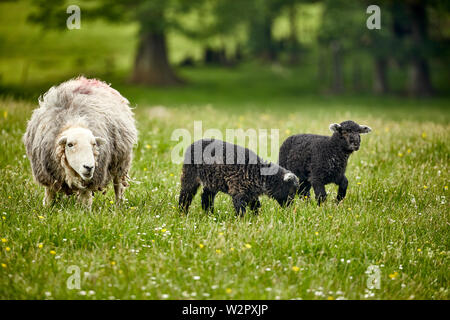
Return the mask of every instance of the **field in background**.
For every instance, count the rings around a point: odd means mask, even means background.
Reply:
[[[221,90],[211,89],[207,100],[201,87],[189,91],[179,88],[163,91],[121,87],[122,92],[134,103],[140,136],[131,173],[133,181],[126,194],[129,203],[116,209],[112,190],[95,196],[92,213],[76,207],[73,199],[63,197],[50,210],[42,207],[43,189],[34,184],[21,140],[28,118],[36,104],[7,98],[1,99],[0,176],[0,238],[0,297],[4,299],[30,298],[41,299],[183,299],[339,299],[448,299],[449,237],[448,195],[449,173],[449,129],[447,101],[403,102],[386,100],[304,99],[261,92],[260,101],[256,97],[261,88],[236,89],[223,96]],[[291,208],[281,209],[274,200],[263,197],[260,215],[235,218],[230,197],[218,195],[215,214],[202,213],[198,194],[188,215],[181,215],[176,209],[182,165],[171,163],[171,152],[177,142],[169,140],[174,129],[185,128],[192,132],[194,120],[203,120],[203,129],[218,128],[224,133],[226,128],[280,128],[280,143],[291,134],[301,132],[328,134],[328,124],[348,119],[370,125],[374,132],[363,137],[361,150],[351,156],[348,167],[349,189],[347,197],[340,206],[331,201],[336,195],[336,186],[328,186],[329,200],[323,207],[297,199]],[[381,286],[379,290],[367,290],[367,271],[369,265],[378,265],[381,271]],[[69,290],[66,286],[68,267],[74,265],[81,269],[81,289]],[[264,84],[269,89],[273,84],[278,92],[289,92],[273,73],[274,82]],[[209,79],[218,86],[226,78],[220,73]],[[277,154],[272,154],[270,159],[277,161]]]

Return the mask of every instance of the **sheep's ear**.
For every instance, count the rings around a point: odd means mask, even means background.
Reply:
[[[372,130],[371,128],[365,125],[360,125],[360,132],[361,134],[365,134],[371,132]]]
[[[106,139],[105,139],[101,137],[95,137],[95,139],[97,146],[100,146],[106,143]]]
[[[296,177],[295,174],[294,174],[290,172],[289,172],[285,174],[283,180],[286,182],[290,181],[294,181]]]
[[[67,138],[66,136],[62,136],[58,141],[58,143],[57,141],[58,145],[65,145],[67,142]]]
[[[336,123],[332,123],[334,124],[330,124],[329,129],[333,132],[341,132],[341,125]]]

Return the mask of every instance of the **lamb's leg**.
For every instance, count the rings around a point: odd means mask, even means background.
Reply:
[[[48,207],[49,206],[53,203],[56,194],[54,190],[47,187],[45,189],[45,195],[43,201],[43,205]]]
[[[337,201],[339,202],[343,200],[345,198],[348,184],[348,179],[344,176],[343,176],[340,181],[338,185],[340,187],[338,188]]]
[[[304,198],[308,199],[310,198],[310,194],[311,184],[306,180],[300,182],[300,186],[298,190],[298,193],[301,198],[306,199]]]
[[[214,212],[214,199],[217,193],[210,190],[206,188],[203,189],[203,190],[201,202],[202,202],[202,209],[206,211]]]
[[[197,178],[194,169],[190,166],[186,165],[183,167],[183,171],[181,179],[181,189],[179,199],[179,209],[184,212],[187,213],[193,198],[197,192],[197,190],[200,185],[200,183]]]
[[[321,205],[322,202],[325,201],[327,196],[324,184],[319,182],[313,182],[312,184],[313,190],[314,188],[315,195],[318,205]]]
[[[234,195],[233,197],[232,195],[233,204],[237,215],[242,216],[244,216],[246,211],[247,202],[244,195]]]
[[[254,214],[258,214],[258,211],[261,206],[261,204],[259,200],[260,199],[255,199],[251,201],[250,201],[249,205],[251,210]]]
[[[91,208],[93,199],[92,195],[92,191],[88,190],[84,190],[79,192],[78,197],[79,200],[83,206],[90,210]]]

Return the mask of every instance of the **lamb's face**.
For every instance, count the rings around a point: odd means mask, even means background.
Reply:
[[[273,196],[281,206],[284,206],[294,198],[299,187],[299,180],[297,176],[293,173],[287,170],[283,170],[282,177],[283,180],[281,186],[274,192]]]
[[[284,184],[283,188],[284,187],[287,192],[288,196],[289,199],[293,199],[299,187],[300,186],[298,177],[293,173],[289,171],[290,172],[285,173],[283,178]]]
[[[371,132],[371,128],[367,126],[358,124],[350,120],[349,121],[345,121],[340,124],[335,123],[330,125],[330,130],[336,134],[342,140],[347,151],[351,152],[359,150],[360,146],[360,140],[361,142],[360,134],[363,134]]]
[[[97,147],[106,142],[104,139],[99,137],[95,137],[90,130],[78,127],[68,129],[63,132],[57,143],[64,148],[65,156],[70,167],[80,176],[82,180],[87,181],[91,180],[95,171]]]

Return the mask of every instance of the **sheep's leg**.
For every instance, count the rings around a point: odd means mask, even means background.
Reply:
[[[80,191],[78,195],[78,198],[82,205],[86,207],[86,208],[90,210],[92,205],[93,199],[92,195],[92,191],[88,190],[82,190],[84,191]]]
[[[214,199],[217,193],[210,190],[206,188],[204,188],[201,199],[202,207],[203,210],[207,211],[214,212]]]
[[[251,201],[250,201],[249,205],[251,210],[254,214],[258,214],[258,211],[261,206],[261,204],[259,200],[260,199],[255,199]]]
[[[114,186],[115,196],[116,204],[120,204],[122,201],[125,188],[122,181],[124,181],[124,179],[122,178],[114,178],[114,182],[113,180]]]
[[[180,191],[179,202],[179,207],[182,211],[187,213],[190,205],[196,193],[199,186],[199,184],[189,189],[183,189]]]
[[[43,201],[43,205],[46,206],[50,206],[53,202],[55,198],[56,192],[54,190],[47,187],[45,189],[45,195]]]
[[[232,195],[233,204],[237,215],[242,216],[244,216],[246,211],[247,202],[245,198],[245,196],[239,195],[234,195],[233,197]]]
[[[339,202],[343,200],[345,198],[348,184],[348,180],[347,179],[345,176],[343,176],[338,185],[340,187],[338,188],[337,201]]]
[[[307,181],[306,180],[300,182],[300,186],[297,193],[298,193],[301,198],[305,198],[309,199],[310,198],[310,194],[311,184]]]
[[[327,196],[324,184],[316,182],[313,182],[312,186],[314,190],[316,199],[319,206],[322,202],[326,200]]]
[[[200,183],[196,175],[194,168],[191,166],[186,165],[183,167],[183,171],[181,179],[181,189],[179,199],[179,209],[184,212],[187,213],[190,205],[194,197],[197,192],[197,190],[200,185]]]

